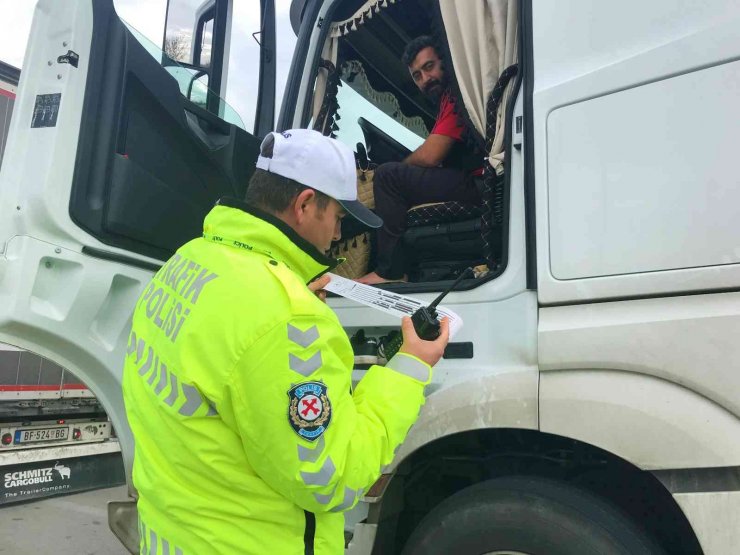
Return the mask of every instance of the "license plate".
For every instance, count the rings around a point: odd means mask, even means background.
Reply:
[[[20,430],[16,430],[15,435],[15,443],[28,443],[54,441],[67,440],[69,433],[69,429],[66,425],[62,427]]]

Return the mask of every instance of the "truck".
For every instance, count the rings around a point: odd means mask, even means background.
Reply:
[[[289,10],[297,41],[284,96],[275,124],[275,2],[260,0],[259,65],[229,63],[252,32],[232,17],[234,0],[215,0],[209,7],[170,0],[165,34],[191,10],[179,61],[146,44],[117,16],[110,0],[41,0],[36,10],[8,142],[0,182],[0,341],[37,353],[81,377],[102,404],[117,431],[129,481],[134,448],[121,396],[121,372],[132,309],[145,284],[177,247],[200,234],[202,218],[220,195],[243,196],[262,136],[274,129],[313,128],[348,144],[377,163],[399,160],[428,134],[437,109],[417,91],[399,57],[407,41],[423,33],[436,37],[472,147],[484,149],[483,206],[437,206],[406,231],[410,282],[385,288],[430,302],[468,264],[480,269],[444,300],[466,322],[434,372],[422,413],[392,462],[347,518],[346,550],[348,554],[425,553],[615,553],[730,554],[740,545],[740,346],[740,251],[737,247],[738,193],[735,147],[738,141],[740,6],[733,1],[569,2],[567,6],[542,0],[295,0]],[[349,336],[382,338],[398,328],[397,319],[341,298],[329,298]],[[227,120],[222,91],[235,72],[252,74],[247,128]],[[109,525],[132,553],[139,551],[134,487],[129,501],[109,505]],[[185,54],[208,51],[208,63]],[[366,366],[357,364],[353,376],[360,380]]]
[[[0,472],[4,477],[0,491],[0,505],[60,494],[71,493],[93,488],[120,484],[125,480],[118,447],[111,425],[103,408],[86,385],[68,371],[52,361],[13,346],[0,343]],[[0,61],[0,164],[1,166],[21,70]]]

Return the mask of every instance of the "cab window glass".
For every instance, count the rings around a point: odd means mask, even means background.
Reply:
[[[426,135],[422,136],[425,130],[418,129],[411,130],[376,106],[369,100],[353,89],[349,83],[343,81],[337,92],[337,102],[339,106],[337,113],[340,117],[338,123],[338,128],[335,132],[337,139],[354,149],[359,142],[367,146],[362,130],[358,121],[361,117],[368,121],[407,148],[412,151],[419,147],[423,142]]]
[[[209,75],[205,70],[187,66],[180,65],[141,33],[126,22],[127,27],[137,39],[156,60],[175,78],[182,94],[192,102],[206,109],[209,90]],[[219,98],[219,117],[246,130],[245,124],[234,108],[223,99]]]
[[[238,125],[251,133],[254,127],[256,108],[260,48],[257,41],[261,40],[259,2],[250,0],[231,3],[231,39],[228,46],[228,63],[222,76],[220,95],[227,103],[223,114],[218,114],[225,120]],[[198,10],[197,6],[203,4],[204,0],[146,0],[146,7],[138,0],[114,0],[116,10],[120,17],[148,38],[146,48],[155,47],[154,57],[158,59],[163,51],[175,49],[168,58],[178,63],[173,67],[188,68],[194,61],[189,56],[191,44],[189,40]],[[277,63],[275,114],[277,118],[292,59],[296,38],[288,16],[292,0],[275,0],[277,35],[276,63]],[[205,106],[203,102],[204,87],[211,88],[208,75],[198,75],[191,88],[190,79],[196,72],[169,68],[170,73],[175,76],[182,92],[187,96],[188,87],[193,91],[190,99],[196,103]],[[199,63],[210,69],[213,63],[212,49],[214,45],[214,18],[203,20],[203,31],[200,36],[201,52]],[[162,46],[162,37],[166,29],[170,48]],[[175,14],[168,18],[168,3],[170,13]]]
[[[225,80],[227,84],[225,95],[226,100],[232,105],[243,118],[247,130],[252,131],[254,127],[257,103],[260,61],[260,46],[258,42],[261,38],[259,32],[261,27],[259,2],[250,1],[234,2],[232,6],[232,22],[231,37],[239,37],[239,40],[232,40],[229,46],[229,60]]]

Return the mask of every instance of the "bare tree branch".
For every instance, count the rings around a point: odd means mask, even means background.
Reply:
[[[183,34],[179,34],[177,35],[171,35],[166,37],[164,47],[164,51],[167,56],[176,61],[189,62],[190,46],[189,41],[187,36]]]

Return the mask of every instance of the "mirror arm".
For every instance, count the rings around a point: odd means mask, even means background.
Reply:
[[[192,88],[195,81],[202,76],[207,74],[207,71],[202,69],[194,73],[189,82],[187,90],[187,97],[189,101],[191,98]]]

